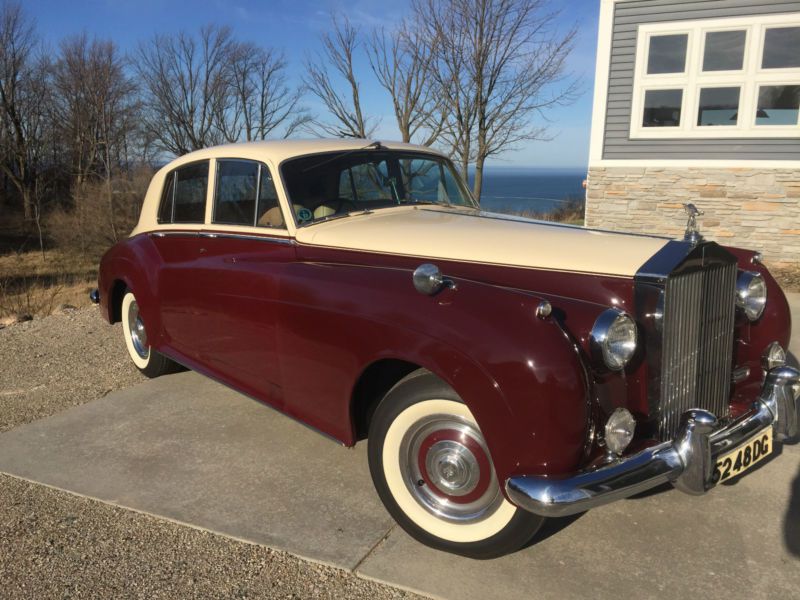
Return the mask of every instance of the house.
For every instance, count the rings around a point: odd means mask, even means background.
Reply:
[[[601,0],[592,132],[587,187],[586,226],[681,236],[687,219],[681,203],[692,202],[706,214],[697,220],[702,234],[708,239],[761,251],[771,266],[800,265],[800,0]]]

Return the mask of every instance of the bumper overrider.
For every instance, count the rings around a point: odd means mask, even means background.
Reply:
[[[562,478],[551,478],[539,476],[517,476],[506,480],[506,491],[510,500],[519,507],[541,516],[556,517],[574,514],[637,494],[667,482],[688,494],[701,495],[716,485],[714,472],[717,459],[771,426],[774,439],[781,442],[798,434],[798,406],[800,391],[800,371],[787,366],[772,369],[767,373],[760,397],[749,411],[724,427],[720,427],[716,416],[705,410],[693,409],[682,414],[679,430],[674,440],[656,445],[598,468]]]

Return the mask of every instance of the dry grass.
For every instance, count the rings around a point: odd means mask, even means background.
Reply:
[[[533,210],[514,210],[508,212],[521,217],[567,224],[583,226],[585,221],[585,201],[581,198],[571,198],[564,202],[554,211],[544,213]]]
[[[39,252],[12,253],[0,256],[0,318],[12,320],[46,316],[62,305],[84,306],[89,304],[88,291],[96,285],[97,265],[91,260],[82,258],[77,254],[60,250],[50,250],[43,255]]]
[[[783,266],[770,268],[771,272],[784,290],[790,292],[800,292],[800,265],[790,267]]]

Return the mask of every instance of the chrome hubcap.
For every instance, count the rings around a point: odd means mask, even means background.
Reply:
[[[415,500],[428,511],[444,519],[464,523],[480,520],[495,510],[502,502],[502,497],[490,460],[488,451],[480,431],[470,422],[451,415],[434,415],[416,422],[403,437],[400,449],[400,466],[404,481]]]
[[[149,348],[147,340],[147,336],[144,324],[139,313],[138,304],[134,300],[129,307],[128,320],[131,341],[136,352],[141,358],[147,358],[149,354]]]
[[[480,471],[475,457],[466,446],[454,441],[444,440],[433,445],[425,458],[425,464],[429,475],[438,488],[445,490],[453,496],[463,496],[474,490],[478,483]]]

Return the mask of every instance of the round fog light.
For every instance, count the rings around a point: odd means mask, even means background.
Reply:
[[[609,451],[619,455],[625,450],[633,439],[636,423],[632,414],[626,408],[617,408],[612,413],[608,419],[605,428],[605,443]]]
[[[786,363],[786,355],[785,351],[778,342],[773,342],[768,345],[762,357],[762,365],[764,369],[768,371],[774,368],[784,366]]]

